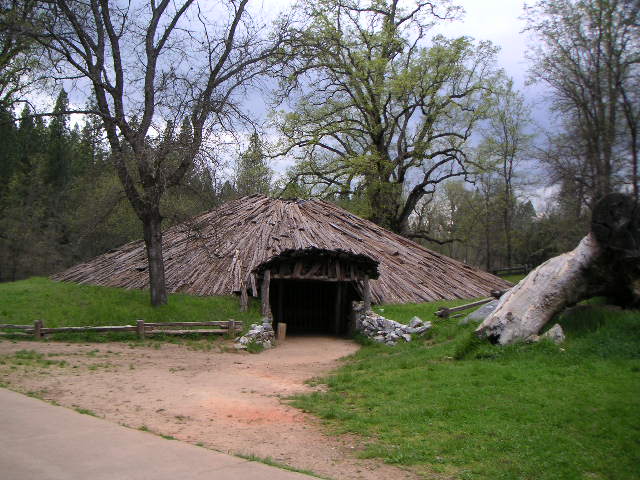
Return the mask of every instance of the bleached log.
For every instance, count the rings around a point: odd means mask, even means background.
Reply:
[[[480,336],[487,338],[494,343],[507,344],[536,335],[545,324],[558,312],[584,298],[592,288],[585,273],[598,258],[600,248],[592,234],[588,234],[574,250],[550,259],[535,269],[517,285],[502,296],[496,308],[482,323],[475,332]]]
[[[574,250],[548,260],[534,270],[502,297],[496,308],[481,324],[476,331],[477,335],[503,345],[532,338],[538,334],[543,326],[558,313],[584,299],[603,294],[622,306],[640,306],[640,209],[631,197],[620,194],[611,194],[601,200],[594,208],[591,225],[591,231]]]

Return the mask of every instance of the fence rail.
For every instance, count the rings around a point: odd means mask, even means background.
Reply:
[[[495,299],[491,297],[489,298],[483,299],[472,303],[463,305],[456,307],[452,307],[448,308],[444,307],[439,310],[435,312],[435,315],[441,318],[447,318],[453,313],[462,311],[481,305],[483,305]]]
[[[96,332],[100,333],[109,332],[136,332],[139,338],[145,338],[146,335],[161,333],[171,335],[180,335],[193,333],[202,334],[226,334],[233,335],[241,330],[243,326],[242,322],[233,320],[224,321],[186,322],[182,322],[148,323],[143,320],[137,320],[135,325],[109,326],[56,327],[52,328],[45,327],[43,320],[36,320],[32,325],[0,324],[0,330],[17,330],[19,334],[33,335],[37,338],[42,338],[45,334],[65,333]],[[189,327],[218,327],[213,329],[189,329]],[[13,332],[1,332],[5,335]],[[178,329],[171,327],[182,327],[184,328]]]
[[[468,304],[462,305],[455,307],[444,307],[439,310],[435,312],[435,315],[442,318],[446,318],[450,317],[452,313],[460,312],[471,308],[485,304],[495,299],[498,299],[508,291],[508,290],[497,290],[491,291],[491,297],[479,300]],[[463,314],[452,315],[452,318],[457,317],[463,315]]]
[[[491,273],[495,275],[520,274],[527,274],[531,271],[533,266],[529,264],[525,264],[523,265],[492,269]]]

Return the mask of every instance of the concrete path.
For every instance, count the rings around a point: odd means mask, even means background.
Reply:
[[[0,388],[0,477],[4,480],[203,480],[259,479],[272,480],[307,480],[313,477],[280,469],[263,464],[220,453],[177,441],[167,440],[150,433],[129,429],[91,416],[85,415],[7,390]]]

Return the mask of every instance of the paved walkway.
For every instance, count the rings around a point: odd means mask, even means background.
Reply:
[[[309,480],[313,477],[280,469],[263,464],[220,453],[177,441],[167,440],[152,434],[123,427],[91,416],[85,415],[7,390],[0,388],[0,477],[4,480],[203,480],[257,479],[274,480]]]

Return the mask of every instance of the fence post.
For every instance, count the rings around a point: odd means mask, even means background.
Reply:
[[[136,327],[137,335],[139,339],[144,339],[145,337],[145,331],[144,320],[136,320]]]
[[[236,330],[235,325],[235,321],[232,319],[231,318],[228,322],[228,333],[232,338],[235,337],[235,332]]]
[[[43,338],[42,330],[43,326],[43,321],[41,320],[35,320],[34,323],[34,334],[35,338]]]

